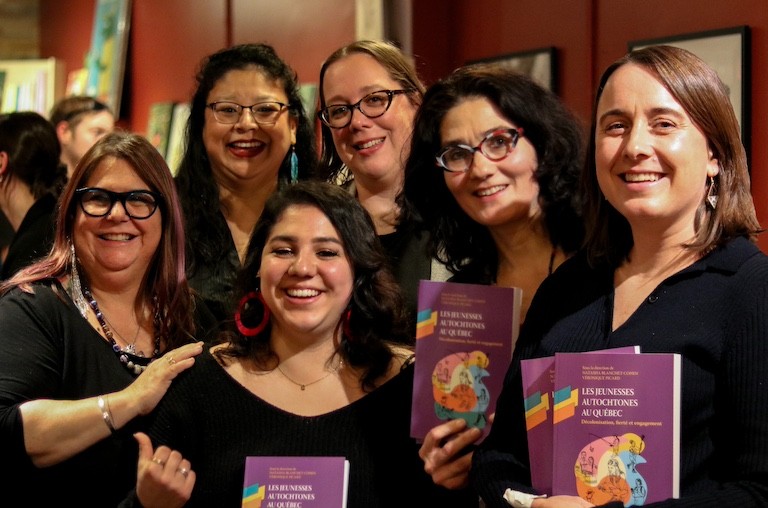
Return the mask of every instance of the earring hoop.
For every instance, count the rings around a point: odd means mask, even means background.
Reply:
[[[260,292],[256,291],[252,291],[245,295],[240,301],[234,317],[236,326],[238,330],[243,336],[250,337],[256,336],[265,329],[270,320],[271,313],[267,305],[266,305]],[[247,327],[242,321],[242,316],[244,312],[248,311],[252,301],[258,301],[262,309],[262,315],[261,320],[256,327]]]

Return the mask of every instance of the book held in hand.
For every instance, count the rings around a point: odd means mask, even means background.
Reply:
[[[242,508],[346,508],[349,470],[349,463],[344,457],[310,456],[246,456]]]
[[[597,506],[619,500],[627,507],[643,505],[679,496],[680,402],[681,356],[673,353],[613,354],[602,352],[556,353],[553,401],[553,495],[577,495]]]
[[[419,287],[416,337],[414,382],[411,419],[411,436],[421,441],[433,427],[452,419],[464,419],[469,427],[481,428],[486,436],[489,429],[488,418],[494,411],[512,355],[519,328],[522,289],[482,285],[421,280]]]
[[[555,356],[521,360],[521,368],[526,423],[532,486],[540,493],[552,496],[553,420],[554,404],[553,400],[555,368]],[[615,354],[632,354],[641,352],[639,346],[630,346],[603,350],[600,351]]]

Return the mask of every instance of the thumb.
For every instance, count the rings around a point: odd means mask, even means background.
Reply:
[[[154,453],[154,449],[151,441],[148,435],[142,432],[138,432],[133,435],[138,444],[139,454],[139,461],[150,461]]]

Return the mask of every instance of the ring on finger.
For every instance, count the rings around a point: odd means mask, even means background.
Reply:
[[[156,457],[154,457],[151,459],[153,463],[160,465],[162,468],[165,464],[165,462],[163,460]]]
[[[178,471],[183,477],[187,478],[189,471],[189,470],[183,467],[177,469],[177,473]]]
[[[173,365],[177,362],[176,361],[173,357],[174,356],[167,356],[166,359],[169,365]]]

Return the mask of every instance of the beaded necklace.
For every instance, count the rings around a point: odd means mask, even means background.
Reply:
[[[84,285],[82,285],[82,292],[92,309],[101,328],[111,345],[113,350],[118,357],[121,363],[133,374],[137,376],[141,374],[159,353],[160,341],[159,335],[155,339],[155,348],[151,357],[148,358],[138,354],[134,354],[135,349],[130,345],[124,349],[119,346],[114,339],[113,333],[107,324],[106,320],[90,290]]]

